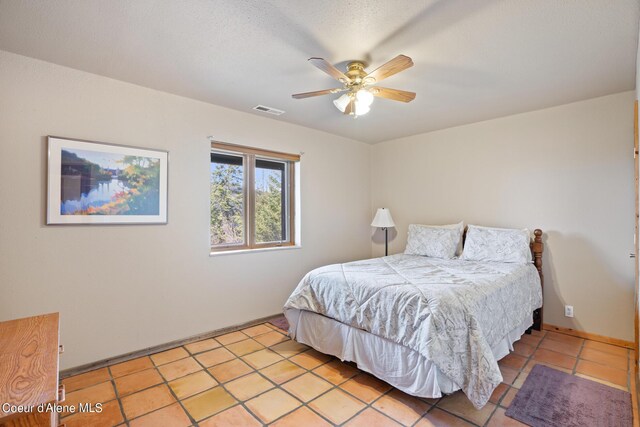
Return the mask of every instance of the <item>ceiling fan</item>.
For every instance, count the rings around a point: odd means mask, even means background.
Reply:
[[[412,59],[404,55],[398,56],[384,64],[370,73],[365,72],[365,63],[358,61],[348,62],[346,74],[342,72],[323,58],[310,58],[308,61],[318,68],[342,83],[344,87],[296,94],[291,96],[296,99],[301,99],[316,96],[346,92],[338,98],[333,101],[335,106],[346,115],[351,115],[355,117],[368,113],[374,96],[402,102],[409,102],[415,99],[416,93],[400,90],[373,86],[381,81],[414,65]]]

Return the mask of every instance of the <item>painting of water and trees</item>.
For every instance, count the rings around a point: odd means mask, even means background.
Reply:
[[[161,179],[166,176],[166,152],[159,152],[159,156],[154,156],[152,151],[146,150],[81,142],[89,146],[78,147],[78,142],[61,144],[59,151],[53,152],[55,166],[50,164],[50,168],[58,167],[59,175],[53,178],[58,184],[58,196],[57,217],[70,219],[60,221],[64,223],[75,222],[71,217],[85,217],[126,218],[115,222],[137,222],[136,218],[152,219],[161,216],[162,211],[166,206],[166,186]]]
[[[157,215],[159,211],[159,185],[160,159],[148,157],[140,157],[93,151],[63,149],[61,169],[61,215]]]

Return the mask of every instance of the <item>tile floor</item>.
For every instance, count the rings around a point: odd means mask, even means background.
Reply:
[[[99,414],[65,414],[61,421],[68,427],[157,426],[279,426],[400,426],[513,426],[524,425],[505,416],[505,410],[535,364],[543,364],[615,387],[628,390],[631,353],[626,349],[552,332],[525,335],[515,346],[515,351],[499,362],[505,382],[497,388],[488,404],[480,410],[475,410],[461,392],[439,399],[421,399],[409,396],[345,363],[290,340],[281,330],[270,324],[266,323],[242,330],[64,379],[68,404],[82,402],[103,403],[103,412]]]

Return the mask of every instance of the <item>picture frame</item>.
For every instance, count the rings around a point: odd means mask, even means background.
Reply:
[[[167,224],[168,175],[168,151],[53,136],[48,136],[47,201],[47,225],[78,224]]]

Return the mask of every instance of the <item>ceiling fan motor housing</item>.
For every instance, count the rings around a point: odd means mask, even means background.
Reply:
[[[364,70],[365,66],[364,62],[354,61],[347,64],[347,71],[345,74],[353,83],[360,84],[363,80],[367,74]]]

